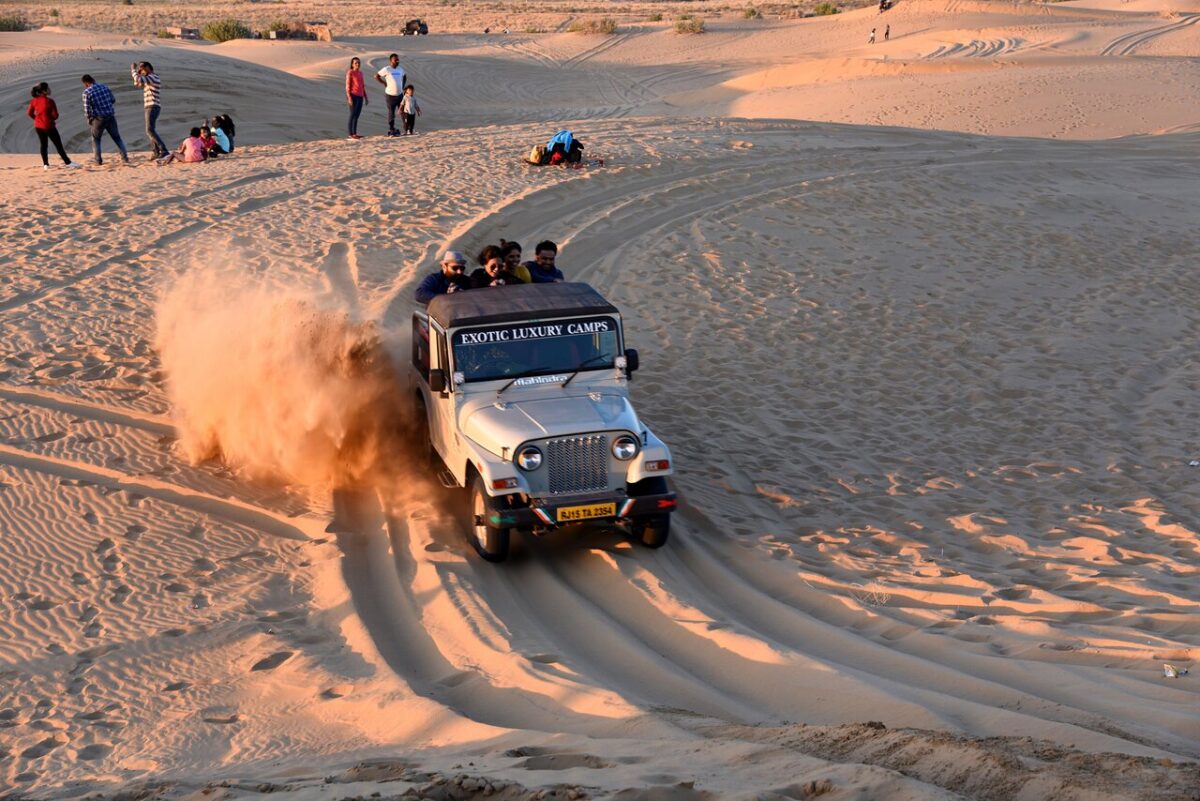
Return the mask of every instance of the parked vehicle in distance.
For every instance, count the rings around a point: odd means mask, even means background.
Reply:
[[[589,285],[581,283],[526,284],[441,295],[413,314],[411,382],[419,421],[423,421],[430,450],[441,462],[443,484],[465,488],[470,492],[469,541],[484,559],[499,562],[507,557],[512,529],[542,534],[563,526],[589,520],[625,525],[635,540],[654,549],[667,543],[676,497],[665,478],[673,473],[669,448],[640,420],[629,401],[628,384],[638,367],[638,351],[626,348],[620,312]]]
[[[417,19],[413,19],[406,22],[402,35],[427,35],[429,31],[427,24],[423,20]]]

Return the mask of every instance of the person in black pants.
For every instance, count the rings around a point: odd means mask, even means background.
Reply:
[[[51,91],[47,83],[43,82],[34,86],[31,91],[31,101],[26,114],[34,121],[35,131],[39,139],[40,153],[44,169],[49,169],[48,144],[53,143],[65,166],[73,168],[79,166],[72,162],[66,153],[56,126],[58,115],[56,104],[50,97]]]

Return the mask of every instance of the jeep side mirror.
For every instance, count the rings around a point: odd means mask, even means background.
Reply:
[[[446,391],[446,374],[444,370],[440,369],[431,369],[429,372],[429,384],[431,392],[441,393]]]
[[[635,349],[625,349],[626,369],[627,375],[632,375],[639,367],[639,362],[638,351]]]

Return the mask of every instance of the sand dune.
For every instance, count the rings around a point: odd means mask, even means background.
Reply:
[[[427,110],[415,140],[339,140],[341,65],[354,53],[376,64],[396,42],[178,44],[59,30],[0,37],[0,97],[18,111],[35,77],[55,85],[73,151],[85,149],[72,76],[84,69],[112,77],[127,135],[135,142],[137,98],[123,77],[131,59],[151,58],[168,79],[165,131],[225,108],[238,118],[239,152],[212,164],[41,170],[22,116],[0,117],[0,255],[0,581],[0,790],[57,799],[147,791],[164,798],[290,797],[580,798],[1186,799],[1200,786],[1197,677],[1165,678],[1162,663],[1192,668],[1200,646],[1194,376],[1197,146],[1190,16],[1162,17],[1156,4],[911,3],[886,13],[896,39],[866,48],[873,11],[827,20],[718,22],[705,37],[681,37],[649,23],[613,37],[431,35],[404,53]],[[231,299],[255,287],[299,289],[395,333],[406,329],[414,284],[446,246],[473,251],[500,238],[558,240],[567,275],[596,285],[621,308],[643,361],[633,401],[674,450],[683,505],[669,547],[650,553],[598,528],[523,543],[505,566],[482,563],[462,540],[457,496],[412,475],[328,494],[185,459],[156,341],[155,302],[183,274],[227,274]],[[575,172],[520,164],[527,146],[566,124],[606,166]]]

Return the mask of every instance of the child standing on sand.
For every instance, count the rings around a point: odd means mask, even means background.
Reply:
[[[44,170],[49,170],[48,151],[48,144],[52,142],[66,167],[74,168],[79,166],[72,162],[66,153],[56,126],[58,115],[57,106],[50,97],[51,91],[47,83],[41,82],[33,87],[31,91],[32,98],[26,114],[33,120],[40,147],[40,153]]]
[[[414,129],[416,117],[421,114],[420,107],[415,98],[415,92],[413,84],[408,84],[405,89],[404,95],[400,106],[403,124],[403,135],[409,135],[415,133]]]

